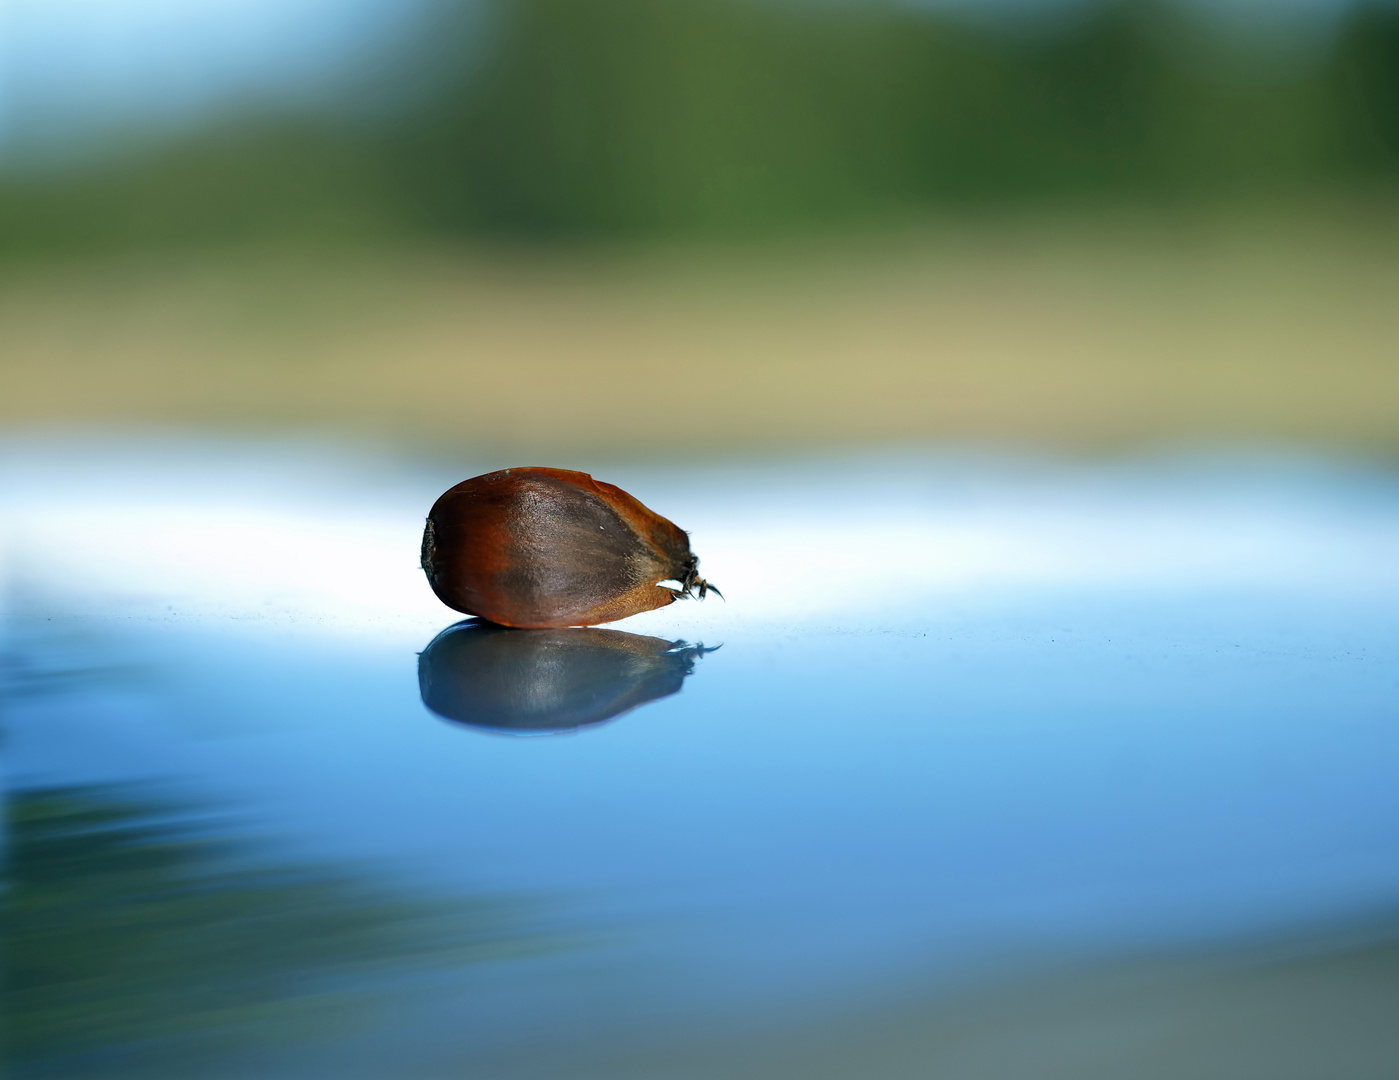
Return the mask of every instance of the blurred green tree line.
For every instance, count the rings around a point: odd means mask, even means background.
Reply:
[[[969,205],[1035,200],[1186,200],[1258,193],[1389,188],[1399,179],[1399,6],[1375,2],[1353,8],[1330,40],[1310,49],[1278,48],[1266,26],[1228,31],[1167,3],[1108,0],[1036,24],[973,22],[918,8],[850,3],[807,5],[757,0],[499,0],[481,21],[437,10],[417,52],[399,65],[397,79],[418,89],[398,94],[388,77],[376,92],[397,104],[352,117],[242,116],[177,140],[55,171],[11,170],[0,184],[0,246],[9,251],[284,236],[392,234],[553,237],[749,232]]]

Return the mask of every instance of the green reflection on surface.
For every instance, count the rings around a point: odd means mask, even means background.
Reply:
[[[320,1033],[352,1013],[357,1019],[372,995],[387,992],[390,981],[432,966],[457,965],[537,948],[544,943],[499,901],[476,898],[431,904],[389,895],[349,871],[322,865],[274,866],[248,844],[200,835],[192,808],[146,795],[134,788],[65,787],[21,792],[10,797],[4,929],[6,1026],[10,1062],[17,1075],[63,1075],[148,1068],[154,1054],[166,1067],[176,1058],[192,1063],[216,1046],[222,1053]]]

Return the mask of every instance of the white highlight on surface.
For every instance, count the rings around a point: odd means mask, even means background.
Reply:
[[[727,602],[684,602],[620,625],[640,632],[720,632],[736,620],[786,624],[892,614],[950,595],[972,596],[1038,589],[1143,593],[1236,589],[1288,594],[1399,595],[1399,486],[1392,477],[1342,470],[1218,470],[1072,466],[1036,469],[930,466],[927,460],[895,459],[853,468],[837,483],[821,482],[799,466],[757,468],[736,477],[708,471],[606,475],[690,529],[703,576],[719,583]],[[423,516],[449,474],[365,466],[373,460],[309,447],[275,452],[170,446],[165,452],[132,454],[94,444],[89,450],[0,447],[0,570],[11,608],[40,596],[45,610],[144,619],[195,619],[207,624],[282,623],[308,633],[344,635],[430,631],[455,617],[433,597],[417,564]]]

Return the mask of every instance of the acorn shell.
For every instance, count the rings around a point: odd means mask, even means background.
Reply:
[[[458,484],[438,498],[428,517],[422,544],[422,566],[437,597],[450,607],[509,627],[554,628],[602,624],[673,603],[681,593],[658,585],[663,580],[694,581],[697,559],[690,550],[688,534],[620,489],[581,472],[529,466],[485,474]]]

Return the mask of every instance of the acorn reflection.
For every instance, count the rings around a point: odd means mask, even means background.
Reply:
[[[478,619],[458,623],[439,634],[418,657],[421,698],[428,709],[447,720],[491,731],[521,735],[559,733],[601,724],[637,707],[677,693],[694,668],[694,660],[714,648],[612,630],[591,628],[526,630],[507,628]]]

